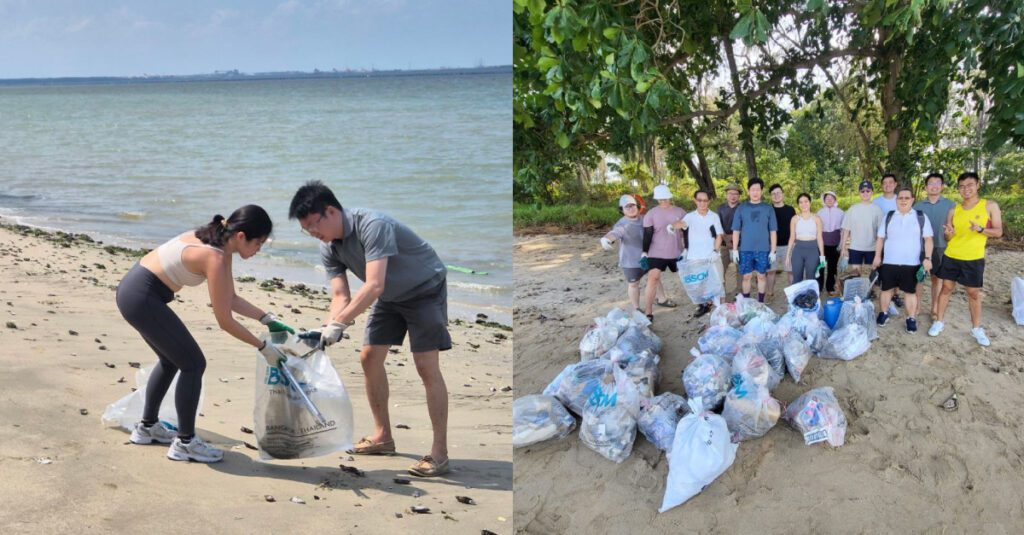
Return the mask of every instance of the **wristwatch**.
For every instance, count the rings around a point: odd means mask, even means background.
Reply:
[[[932,260],[931,257],[925,257],[923,260],[931,261]]]

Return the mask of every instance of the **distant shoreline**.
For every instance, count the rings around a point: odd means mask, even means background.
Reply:
[[[511,65],[489,67],[425,69],[413,70],[369,70],[321,71],[307,72],[293,71],[258,73],[243,73],[236,70],[219,72],[209,74],[136,76],[132,77],[102,76],[92,77],[25,78],[9,79],[0,79],[0,87],[13,87],[47,85],[108,85],[198,82],[230,82],[280,80],[366,78],[387,77],[470,75],[495,74],[509,74],[513,73]]]

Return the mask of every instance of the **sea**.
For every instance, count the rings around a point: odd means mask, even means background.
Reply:
[[[111,244],[152,248],[180,233],[209,222],[216,213],[226,216],[239,206],[256,203],[267,210],[274,222],[273,241],[251,260],[235,262],[235,276],[276,277],[326,288],[326,275],[318,260],[318,240],[302,235],[298,223],[286,217],[295,190],[309,180],[320,180],[331,188],[344,206],[371,208],[385,212],[405,224],[432,245],[444,263],[487,273],[471,274],[448,270],[450,316],[471,319],[481,312],[494,321],[510,324],[513,290],[512,249],[512,146],[511,73],[469,74],[438,74],[407,76],[148,83],[0,85],[0,216],[18,223],[53,230],[82,233]]]

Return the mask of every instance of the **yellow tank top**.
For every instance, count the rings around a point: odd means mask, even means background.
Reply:
[[[961,203],[955,206],[952,222],[954,229],[954,234],[949,240],[944,255],[954,259],[966,261],[984,259],[987,236],[970,229],[972,222],[984,228],[987,224],[989,219],[986,207],[986,201],[982,199],[970,210],[963,209]]]

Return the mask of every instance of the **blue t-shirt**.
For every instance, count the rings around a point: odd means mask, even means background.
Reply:
[[[754,204],[747,201],[742,203],[737,207],[732,219],[732,232],[740,232],[740,242],[739,251],[770,251],[770,232],[779,230],[774,210],[771,204],[763,202]]]
[[[890,199],[886,199],[883,195],[878,195],[872,202],[876,205],[882,210],[883,216],[889,212],[897,209],[896,204],[896,196]]]

